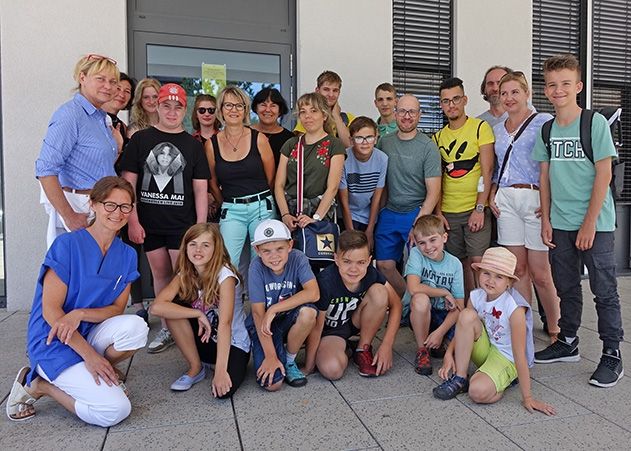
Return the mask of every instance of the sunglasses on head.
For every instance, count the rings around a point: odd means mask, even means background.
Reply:
[[[117,65],[117,62],[113,59],[109,57],[97,54],[89,54],[85,57],[89,60],[95,60],[99,61],[100,60],[106,60],[113,64],[113,65]]]
[[[207,108],[203,107],[199,107],[197,110],[198,113],[204,115],[202,114],[206,114],[207,111],[210,114],[214,114],[216,110],[216,108],[214,107],[209,107]]]

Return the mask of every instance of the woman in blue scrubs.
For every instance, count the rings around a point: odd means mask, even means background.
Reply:
[[[120,380],[121,373],[115,368],[116,364],[132,356],[134,352],[146,344],[148,328],[144,321],[136,315],[123,315],[129,296],[131,282],[138,277],[136,252],[117,237],[118,232],[126,223],[134,207],[135,194],[131,185],[122,178],[110,176],[98,180],[90,194],[90,205],[94,218],[88,227],[59,236],[50,247],[40,271],[28,326],[28,353],[31,366],[22,368],[17,375],[7,402],[7,416],[16,422],[36,415],[32,404],[43,396],[49,396],[87,423],[107,427],[117,424],[130,414],[131,406]]]

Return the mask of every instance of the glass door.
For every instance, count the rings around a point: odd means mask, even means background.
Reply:
[[[185,127],[190,130],[190,114],[195,96],[202,93],[216,95],[221,88],[228,84],[236,85],[245,91],[251,98],[263,87],[273,87],[278,89],[293,108],[293,88],[290,45],[251,42],[234,40],[188,36],[176,36],[145,32],[136,32],[134,38],[133,72],[137,78],[150,77],[156,78],[162,83],[173,82],[181,84],[185,89],[189,98]],[[284,125],[288,128],[292,126],[292,117],[284,117]],[[256,122],[256,115],[252,114],[252,122]]]

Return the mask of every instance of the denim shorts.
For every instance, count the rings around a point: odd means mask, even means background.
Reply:
[[[276,316],[271,325],[272,339],[277,357],[284,366],[286,359],[286,350],[284,345],[289,331],[296,321],[302,308],[311,308],[319,312],[317,308],[314,304],[308,303],[282,313]],[[252,314],[249,314],[245,323],[252,342],[252,353],[255,375],[265,358],[265,354],[259,339]],[[276,370],[271,385],[281,381],[284,377],[280,371]],[[260,382],[257,377],[257,382]]]

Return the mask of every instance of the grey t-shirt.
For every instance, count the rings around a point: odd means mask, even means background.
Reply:
[[[492,115],[489,110],[488,110],[478,116],[477,117],[489,123],[491,127],[493,127],[497,124],[505,121],[508,117],[508,113],[506,112],[505,112],[501,115],[497,117]]]
[[[388,164],[386,184],[388,191],[388,197],[386,208],[401,213],[409,212],[421,206],[425,199],[426,193],[425,179],[433,177],[441,177],[441,158],[435,143],[423,133],[418,132],[416,136],[409,140],[401,140],[397,133],[384,136],[379,141],[378,146],[388,157]]]

